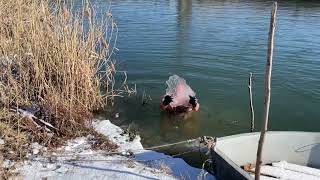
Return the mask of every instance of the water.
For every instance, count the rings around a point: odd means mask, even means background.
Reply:
[[[114,57],[118,63],[118,68],[127,71],[130,84],[136,84],[138,89],[138,95],[131,97],[116,100],[116,106],[100,114],[101,118],[110,118],[118,125],[125,126],[132,124],[139,130],[145,147],[197,137],[202,135],[223,136],[250,131],[250,116],[247,84],[249,72],[253,72],[253,94],[257,128],[260,127],[263,112],[264,72],[266,59],[267,39],[271,6],[272,2],[241,0],[162,0],[113,0],[111,9],[119,29],[117,46],[119,50]],[[274,61],[272,81],[272,90],[269,129],[276,130],[320,131],[320,80],[320,1],[301,1],[278,1],[278,12],[275,38]],[[177,74],[185,78],[196,93],[201,105],[200,112],[194,114],[187,120],[178,120],[168,117],[159,111],[159,104],[161,97],[165,92],[165,82],[171,74]],[[92,2],[99,12],[109,5],[104,1],[97,0]],[[140,105],[143,91],[152,98],[145,106]],[[117,111],[121,116],[117,119],[111,117]]]

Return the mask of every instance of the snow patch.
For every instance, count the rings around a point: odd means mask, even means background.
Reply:
[[[0,139],[0,145],[3,145],[4,144],[4,140]]]
[[[124,152],[130,151],[133,152],[139,150],[143,150],[143,147],[140,141],[141,141],[141,139],[138,135],[133,141],[128,140],[130,139],[128,135],[127,134],[123,134],[123,130],[119,127],[113,124],[108,120],[105,120],[101,121],[95,121],[93,122],[93,126],[97,132],[98,132],[104,135],[113,142],[119,145],[119,151]]]
[[[204,179],[206,180],[215,179],[215,177],[208,173],[207,172],[207,171],[196,168],[193,167],[187,164],[183,159],[179,158],[174,158],[165,154],[156,152],[155,151],[145,150],[146,151],[137,154],[135,159],[139,162],[143,162],[150,167],[158,169],[160,168],[160,169],[164,166],[170,169],[172,173],[173,176],[183,179]]]
[[[197,179],[202,177],[204,179],[215,179],[215,177],[207,173],[207,171],[192,167],[186,163],[183,159],[179,158],[174,158],[165,154],[143,149],[141,142],[141,139],[138,135],[133,141],[129,142],[129,138],[128,135],[119,135],[123,133],[123,131],[121,128],[113,124],[108,120],[101,121],[94,121],[94,127],[96,131],[108,137],[112,141],[120,146],[120,151],[132,151],[135,155],[135,160],[144,164],[151,168],[160,169],[165,166],[169,168],[174,176],[179,178],[192,179]]]
[[[148,167],[127,157],[116,155],[111,156],[102,151],[93,151],[89,148],[91,141],[90,143],[91,136],[73,139],[69,141],[66,146],[61,147],[62,152],[53,154],[45,153],[41,156],[35,157],[23,163],[23,165],[17,168],[23,178],[27,180],[36,179],[75,179],[73,180],[82,179],[122,179],[126,180],[137,179],[169,179],[167,180],[176,179],[171,175],[167,174],[162,171]]]
[[[46,162],[42,161],[34,162],[30,165],[26,166],[22,171],[24,174],[24,179],[28,180],[29,179],[76,179],[74,180],[81,179],[122,179],[126,180],[137,179],[175,179],[173,176],[167,175],[162,172],[158,170],[146,167],[143,165],[135,162],[131,162],[129,159],[119,156],[111,156],[107,157],[99,155],[89,159],[87,159],[91,161],[75,162],[62,162],[55,164],[50,164]]]
[[[165,154],[143,149],[143,147],[138,136],[130,143],[128,135],[124,134],[121,128],[113,124],[108,120],[96,121],[92,124],[96,130],[109,138],[110,140],[119,145],[119,152],[133,152],[134,157],[129,157],[118,155],[113,155],[108,152],[100,151],[92,151],[91,146],[93,136],[82,137],[71,140],[64,146],[58,149],[58,152],[54,152],[44,151],[40,156],[40,153],[34,153],[29,160],[24,162],[22,165],[16,166],[17,171],[19,172],[23,179],[89,179],[122,179],[126,180],[139,179],[163,179],[167,180],[176,179],[203,179],[215,179],[215,177],[209,174],[204,175],[206,171],[189,166],[185,161],[179,158],[174,158]],[[34,144],[34,151],[41,149],[40,145]]]

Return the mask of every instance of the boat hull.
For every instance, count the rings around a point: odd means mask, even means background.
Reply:
[[[304,132],[282,131],[270,131],[267,132],[265,141],[262,160],[263,164],[267,164],[283,160],[300,165],[316,168],[320,168],[320,133],[314,132]],[[247,134],[242,134],[218,138],[213,154],[214,168],[215,174],[218,179],[254,179],[251,175],[242,169],[241,166],[251,164],[255,165],[256,155],[260,133],[245,133]]]

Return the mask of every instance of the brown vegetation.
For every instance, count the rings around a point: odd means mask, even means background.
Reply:
[[[106,13],[99,23],[94,22],[94,13],[91,7],[87,4],[77,12],[72,11],[66,4],[57,3],[47,0],[0,0],[0,138],[5,141],[7,151],[1,149],[5,158],[21,158],[25,155],[27,147],[31,142],[36,141],[48,146],[60,145],[65,139],[94,133],[97,137],[102,148],[113,149],[117,147],[90,129],[90,121],[92,117],[92,112],[105,107],[108,100],[112,99],[116,92],[114,88],[114,77],[115,69],[114,62],[110,59],[112,52],[113,36],[117,33],[111,33],[116,29],[116,25],[113,21],[110,13]],[[49,129],[45,126],[36,123],[33,118],[18,111],[25,110],[33,113],[36,118],[52,125],[55,129]],[[9,155],[10,150],[15,152]]]

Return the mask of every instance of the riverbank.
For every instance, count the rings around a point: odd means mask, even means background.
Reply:
[[[17,176],[26,179],[79,179],[156,179],[216,179],[212,175],[203,170],[189,166],[185,161],[179,158],[174,158],[165,154],[143,149],[139,136],[136,136],[131,142],[129,135],[124,133],[121,128],[113,124],[107,119],[102,121],[94,121],[92,125],[95,130],[108,138],[108,139],[119,146],[114,152],[107,152],[100,150],[95,150],[91,147],[95,139],[90,135],[70,140],[64,145],[53,151],[49,151],[46,147],[41,146],[35,143],[32,145],[33,149],[31,154],[28,154],[28,160],[21,162],[15,162],[4,160],[4,167],[14,169],[11,173],[17,173]]]
[[[95,12],[93,7],[83,2],[85,8],[77,10],[73,9],[71,4],[61,1],[53,2],[49,0],[16,0],[10,1],[0,0],[0,133],[0,137],[5,143],[0,150],[0,158],[7,159],[14,161],[25,160],[33,144],[37,143],[50,149],[55,149],[71,139],[91,135],[96,139],[97,144],[92,144],[96,149],[112,151],[117,147],[89,126],[96,111],[109,108],[110,103],[114,101],[114,97],[129,90],[124,81],[122,86],[115,89],[115,83],[116,65],[111,56],[115,44],[111,40],[116,34],[113,30],[105,31],[106,27],[112,26],[116,32],[115,24],[110,13],[106,12],[102,22],[94,19]]]

